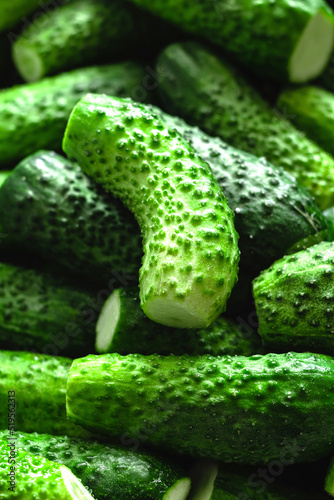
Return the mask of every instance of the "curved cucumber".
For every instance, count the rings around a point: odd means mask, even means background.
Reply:
[[[48,499],[57,500],[95,500],[74,474],[66,467],[57,463],[16,448],[15,441],[11,441],[9,437],[8,444],[4,442],[0,442],[0,456],[1,460],[0,475],[0,500],[14,499],[19,500],[26,500],[29,498],[36,500],[44,500]]]
[[[334,243],[328,242],[323,242],[307,249],[276,261],[268,270],[264,271],[253,281],[253,291],[259,324],[259,332],[265,344],[275,349],[286,350],[309,350],[334,355],[334,309],[333,305],[334,295],[334,273],[333,269],[334,251]]]
[[[255,355],[250,357],[234,356],[166,356],[133,354],[125,356],[107,354],[74,360],[69,374],[67,388],[67,415],[72,421],[111,437],[121,436],[125,439],[143,439],[149,445],[183,455],[211,458],[228,462],[257,464],[279,459],[285,447],[294,446],[298,451],[295,462],[314,460],[331,452],[334,435],[334,359],[325,355],[305,353]]]
[[[238,325],[234,321],[220,316],[207,328],[196,330],[185,329],[181,330],[162,326],[148,319],[140,307],[138,288],[128,288],[115,290],[106,301],[104,305],[96,325],[96,351],[99,353],[116,352],[120,354],[138,353],[145,354],[172,354],[180,355],[184,354],[239,355],[246,356],[263,352],[259,336],[254,332],[249,336],[243,336]]]
[[[119,201],[114,199],[93,181],[83,174],[79,166],[52,152],[40,151],[22,161],[12,172],[10,176],[0,189],[0,225],[7,236],[5,242],[8,249],[18,250],[39,255],[49,262],[55,263],[81,279],[105,288],[112,276],[112,272],[122,273],[131,278],[133,284],[138,278],[142,254],[140,230],[133,216]]]
[[[326,239],[328,234],[326,221],[310,194],[297,183],[295,179],[280,167],[275,167],[264,159],[230,146],[217,137],[211,137],[197,127],[192,127],[181,119],[163,112],[155,107],[151,108],[170,127],[175,128],[210,166],[214,176],[222,188],[229,205],[235,213],[235,227],[240,237],[238,242],[241,253],[240,265],[251,269],[254,276],[290,250],[299,241],[300,250]],[[243,274],[239,273],[239,280],[243,278]]]
[[[126,446],[101,444],[97,442],[71,438],[66,436],[53,436],[46,434],[30,434],[15,432],[15,439],[16,447],[34,455],[54,461],[67,467],[79,478],[83,485],[91,490],[97,500],[121,499],[126,500],[185,500],[190,487],[190,480],[182,469],[173,462],[158,455],[140,450],[132,451]],[[5,441],[8,435],[8,431],[0,433],[0,443]]]
[[[167,77],[162,79],[158,89],[168,112],[182,116],[190,123],[198,125],[209,134],[219,136],[233,146],[251,153],[259,157],[265,156],[273,165],[282,167],[295,177],[298,182],[314,196],[320,208],[324,209],[334,204],[334,159],[310,140],[279,113],[271,108],[249,84],[238,70],[215,55],[208,49],[198,43],[188,42],[169,46],[161,54],[158,63],[159,71]]]
[[[65,397],[67,376],[72,362],[71,359],[28,352],[0,351],[1,376],[0,381],[0,428],[11,431],[36,432],[60,435],[67,434],[73,436],[90,437],[91,434],[78,425],[73,425],[66,417]],[[9,404],[11,412],[9,417]],[[13,398],[9,402],[8,397]]]
[[[137,5],[153,12],[174,23],[189,33],[202,36],[227,51],[240,63],[254,71],[257,76],[268,76],[277,80],[288,79],[293,82],[303,82],[319,75],[324,68],[330,56],[333,45],[333,12],[323,0],[281,0],[277,2],[268,0],[236,0],[206,1],[190,3],[185,0],[131,0]]]
[[[119,198],[132,210],[142,229],[144,254],[140,275],[140,291],[141,305],[146,315],[157,323],[180,328],[206,328],[225,309],[227,300],[236,281],[239,257],[237,242],[238,236],[234,228],[233,216],[220,187],[213,177],[210,168],[178,134],[152,115],[149,108],[129,100],[87,94],[74,109],[66,130],[63,147],[68,156],[79,164],[83,170]]]
[[[3,165],[20,160],[26,156],[37,151],[42,148],[49,148],[53,150],[60,150],[62,137],[71,111],[80,98],[88,92],[98,92],[121,96],[131,96],[136,88],[141,85],[146,72],[141,66],[130,62],[106,66],[85,68],[76,70],[45,79],[39,82],[15,86],[0,92],[0,164]]]

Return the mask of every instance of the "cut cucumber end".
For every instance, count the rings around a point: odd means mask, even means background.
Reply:
[[[163,325],[178,328],[194,328],[198,329],[208,327],[210,322],[206,319],[208,318],[199,312],[201,311],[190,308],[188,302],[178,302],[175,300],[168,300],[164,298],[155,297],[157,298],[150,298],[148,302],[142,304],[143,311],[151,320]]]
[[[94,500],[94,499],[76,476],[65,466],[61,466],[60,468],[63,481],[68,494],[68,498],[75,500]]]
[[[14,62],[17,69],[22,78],[27,82],[32,82],[40,80],[43,76],[43,69],[42,62],[39,56],[33,48],[28,47],[21,44],[14,44],[12,53]]]
[[[109,352],[110,347],[120,316],[120,306],[119,291],[115,290],[109,297],[105,303],[102,309],[96,325],[96,345],[95,345],[97,353],[105,353]]]
[[[190,473],[192,480],[192,486],[189,498],[189,500],[210,500],[214,489],[214,485],[216,478],[218,474],[219,465],[217,461],[214,461],[205,459],[197,462],[192,469]]]
[[[318,76],[322,72],[326,65],[332,52],[334,40],[334,26],[333,21],[326,13],[319,11],[308,23],[299,40],[291,57],[289,65],[289,77],[291,82],[296,83],[303,83]]]
[[[190,478],[182,478],[173,485],[164,496],[162,500],[185,500],[188,496],[191,486],[191,482]]]

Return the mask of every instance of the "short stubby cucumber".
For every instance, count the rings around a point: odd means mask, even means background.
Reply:
[[[241,64],[254,71],[257,76],[268,76],[277,80],[288,79],[293,82],[303,82],[316,77],[322,72],[330,56],[333,45],[333,12],[324,0],[281,0],[277,1],[267,0],[230,0],[191,2],[184,0],[131,0],[137,5],[157,14],[192,34],[202,36],[222,48]]]
[[[78,357],[94,352],[95,328],[94,321],[87,312],[88,306],[94,297],[92,292],[61,276],[57,276],[48,272],[16,266],[0,262],[0,348],[38,351],[45,354]]]
[[[123,355],[132,353],[151,354],[157,353],[163,355],[170,354],[183,355],[181,354],[241,355],[248,356],[252,354],[262,353],[262,348],[260,338],[255,331],[243,333],[241,327],[233,320],[220,316],[208,327],[197,330],[185,329],[181,330],[160,325],[152,321],[145,315],[140,307],[138,289],[133,286],[115,290],[105,302],[96,325],[96,351],[99,353],[116,352]]]
[[[75,107],[68,124],[63,143],[64,150],[71,160],[77,161],[85,173],[91,176],[106,189],[121,199],[134,214],[142,229],[144,254],[139,278],[141,306],[148,317],[157,323],[180,328],[206,328],[225,309],[228,298],[237,279],[239,252],[237,244],[238,236],[234,228],[233,216],[220,187],[213,177],[209,165],[202,160],[182,137],[151,113],[148,107],[130,100],[88,94]]]
[[[0,428],[12,432],[16,431],[48,433],[58,435],[66,434],[77,437],[90,437],[91,434],[79,426],[68,421],[66,417],[66,382],[72,359],[20,351],[0,351],[0,364],[1,368],[0,387]]]
[[[334,435],[334,359],[326,355],[306,353],[293,353],[277,354],[271,353],[266,355],[240,356],[168,356],[131,354],[126,356],[116,354],[92,355],[74,361],[69,374],[67,386],[67,414],[69,419],[101,434],[116,438],[145,440],[146,444],[159,449],[190,456],[216,459],[224,461],[253,464],[264,463],[279,459],[285,446],[299,446],[295,462],[312,461],[332,451]]]
[[[8,437],[8,444],[4,441],[0,443],[0,500],[6,500],[10,499],[23,500],[31,499],[38,500],[94,500],[89,491],[85,488],[77,477],[65,466],[47,459],[16,448],[15,438]]]
[[[105,288],[115,272],[124,274],[132,284],[137,283],[142,255],[140,229],[131,212],[126,209],[123,204],[108,194],[97,184],[82,173],[80,167],[54,152],[46,151],[39,151],[21,162],[12,172],[10,176],[0,189],[0,227],[7,236],[4,242],[8,251],[24,251],[28,254],[39,255],[47,261],[63,268],[69,274],[74,275],[82,281],[89,282]]]
[[[44,79],[38,82],[16,86],[5,90],[0,93],[0,165],[11,164],[43,148],[61,150],[61,143],[67,121],[73,108],[80,98],[88,92],[97,92],[120,96],[132,96],[136,88],[141,85],[146,74],[144,68],[136,63],[126,62],[107,66],[83,68]]]
[[[141,450],[131,450],[128,446],[103,444],[95,441],[71,438],[67,436],[53,436],[46,434],[15,432],[15,446],[27,452],[54,461],[68,467],[93,494],[97,500],[108,500],[112,499],[133,500],[185,500],[190,488],[190,480],[183,469],[172,461],[156,454]],[[9,431],[0,432],[0,443],[5,441],[10,435]]]
[[[253,292],[259,325],[259,332],[266,346],[282,350],[307,350],[334,355],[334,272],[333,268],[334,256],[334,242],[323,242],[307,249],[285,257],[277,261],[268,269],[264,271],[253,281]]]
[[[282,167],[295,177],[297,181],[313,195],[321,208],[324,209],[334,204],[334,159],[297,129],[277,110],[271,108],[245,79],[241,72],[201,44],[194,42],[186,42],[168,46],[160,55],[157,66],[162,76],[158,89],[167,112],[184,117],[189,123],[199,126],[209,134],[220,137],[233,146],[251,153],[259,157],[266,157],[273,165]]]
[[[1,0],[0,9],[0,32],[7,30],[13,27],[21,20],[26,16],[31,14],[39,8],[41,4],[40,0]],[[59,0],[63,2],[65,0]]]
[[[288,252],[295,244],[310,246],[327,238],[328,234],[326,221],[311,195],[297,183],[292,176],[279,167],[275,167],[263,158],[259,158],[229,145],[217,137],[211,137],[198,128],[188,125],[183,119],[165,113],[152,105],[152,110],[171,127],[176,129],[182,136],[210,166],[214,176],[222,188],[229,205],[235,213],[235,227],[239,235],[239,246],[241,253],[240,265],[251,269],[254,277],[260,271]],[[239,274],[239,281],[244,275]]]
[[[325,90],[320,87],[308,85],[284,90],[279,96],[277,102],[277,108],[288,117],[292,123],[326,151],[334,156],[334,94]]]

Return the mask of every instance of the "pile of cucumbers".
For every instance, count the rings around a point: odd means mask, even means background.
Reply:
[[[322,0],[0,0],[0,500],[323,500],[334,494],[334,2]]]

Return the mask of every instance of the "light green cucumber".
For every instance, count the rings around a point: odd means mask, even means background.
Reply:
[[[121,96],[131,96],[136,88],[141,85],[146,72],[139,64],[129,62],[106,66],[83,68],[41,80],[43,81],[13,87],[0,92],[0,165],[4,165],[19,161],[26,156],[43,148],[61,150],[61,142],[66,125],[72,109],[82,96],[89,92],[98,92]]]
[[[125,276],[124,280],[132,284],[137,284],[142,254],[141,237],[139,227],[132,214],[117,200],[103,190],[100,186],[83,174],[79,166],[51,151],[40,151],[25,159],[13,170],[10,176],[0,189],[0,226],[7,237],[5,241],[8,251],[23,252],[40,256],[47,261],[61,267],[67,275],[74,275],[83,282],[96,284],[98,288],[106,288],[111,279],[119,287],[115,275]]]
[[[0,189],[2,185],[4,183],[11,173],[11,171],[0,171]]]
[[[294,462],[312,461],[331,452],[333,447],[334,431],[334,358],[325,355],[306,353],[271,354],[266,355],[242,356],[168,356],[131,354],[126,356],[116,354],[92,355],[74,361],[69,374],[67,386],[67,414],[69,419],[106,436],[142,442],[161,450],[197,458],[209,458],[228,462],[252,464],[266,463],[280,459],[282,451],[289,446],[299,447]]]
[[[92,493],[97,500],[108,500],[112,499],[133,500],[185,500],[189,491],[191,482],[182,468],[172,461],[160,455],[141,450],[134,450],[119,444],[113,445],[64,436],[53,436],[46,434],[15,432],[15,439],[16,447],[34,455],[57,462],[69,468]],[[4,443],[10,434],[8,431],[0,432],[0,443]]]
[[[0,443],[0,500],[12,499],[23,500],[31,499],[38,500],[94,500],[90,493],[82,484],[76,476],[66,467],[57,463],[16,448],[15,439],[8,437],[8,444],[4,441]]]
[[[119,197],[134,214],[142,230],[144,254],[139,278],[141,306],[148,317],[157,323],[180,328],[200,328],[209,326],[225,309],[227,300],[236,281],[239,257],[237,242],[238,236],[234,228],[233,216],[220,187],[213,177],[209,165],[202,160],[182,137],[154,115],[147,106],[124,99],[88,94],[74,109],[66,130],[63,146],[65,153],[108,191]]]
[[[290,256],[286,256],[276,262],[268,269],[264,271],[253,281],[253,291],[259,324],[259,332],[266,346],[284,351],[293,350],[306,350],[334,355],[334,271],[333,267],[334,255],[334,242],[323,242]]]
[[[272,109],[246,80],[240,71],[204,46],[194,42],[186,42],[168,46],[160,55],[157,66],[163,76],[158,89],[167,112],[184,117],[188,122],[199,126],[210,135],[219,136],[234,147],[247,151],[259,157],[266,157],[273,165],[282,167],[295,177],[298,182],[314,196],[320,208],[324,209],[334,204],[334,159],[293,126],[278,110]]]
[[[262,353],[262,348],[259,336],[255,332],[247,336],[243,335],[241,329],[237,323],[222,316],[218,317],[209,327],[197,330],[185,329],[181,330],[160,325],[152,321],[145,315],[140,307],[138,289],[134,287],[129,287],[115,290],[105,302],[96,325],[96,351],[100,353],[115,352],[122,354],[138,353],[145,354],[152,354],[156,353],[166,355],[172,353],[178,355],[186,354],[237,355],[247,355]]]
[[[277,102],[277,108],[298,128],[304,132],[312,140],[330,154],[334,156],[334,94],[316,86],[303,86],[284,90],[279,96]]]
[[[254,71],[257,77],[268,76],[276,80],[289,80],[293,82],[303,82],[316,77],[322,72],[330,56],[333,45],[333,12],[323,0],[282,0],[278,1],[264,0],[222,0],[214,1],[208,0],[190,3],[185,0],[131,0],[137,5],[159,15],[190,33],[207,39],[231,54],[232,58]]]
[[[6,351],[0,350],[0,359],[1,372],[0,383],[0,429],[7,429],[11,432],[18,431],[47,433],[57,435],[67,434],[73,436],[90,437],[91,433],[67,420],[66,415],[66,382],[72,359],[20,351]]]

